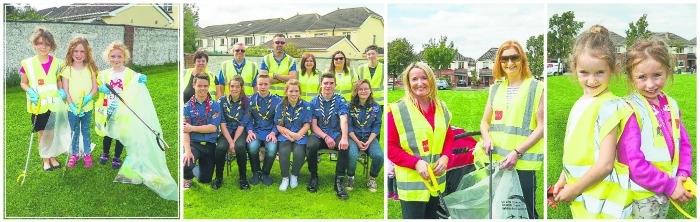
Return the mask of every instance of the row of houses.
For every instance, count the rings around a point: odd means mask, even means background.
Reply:
[[[247,46],[257,46],[261,45],[271,48],[271,42],[275,34],[283,34],[287,37],[286,42],[313,54],[318,57],[330,57],[332,53],[338,50],[342,50],[348,58],[360,59],[364,58],[363,53],[366,47],[373,44],[383,47],[384,41],[384,21],[382,16],[365,7],[338,9],[322,16],[316,13],[306,14],[298,14],[289,18],[274,18],[245,21],[229,24],[207,26],[199,29],[197,39],[197,47],[213,54],[229,53],[233,45],[241,41]],[[381,51],[380,57],[384,55]]]
[[[180,9],[179,4],[165,3],[132,3],[128,4],[120,3],[76,3],[70,5],[43,9],[38,11],[39,14],[48,17],[51,21],[66,22],[73,22],[95,24],[114,24],[173,29],[178,29],[180,26]]]

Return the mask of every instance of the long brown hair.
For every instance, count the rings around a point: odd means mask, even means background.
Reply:
[[[333,53],[331,57],[331,64],[329,67],[329,71],[327,71],[334,74],[336,73],[335,70],[334,57],[339,54],[343,55],[344,61],[343,59],[344,63],[343,69],[344,75],[349,75],[350,73],[348,69],[349,64],[349,60],[342,51],[337,51]]]
[[[286,111],[288,107],[290,104],[287,93],[290,87],[291,86],[295,86],[299,89],[299,93],[301,96],[301,91],[300,82],[296,79],[291,79],[285,83],[284,96],[281,104],[282,108],[281,112],[282,112],[281,118],[279,121],[279,125],[284,127],[284,120],[286,116]],[[299,98],[297,102],[298,104],[299,102]]]
[[[80,44],[85,48],[85,57],[84,62],[89,71],[92,76],[96,76],[99,71],[99,69],[96,64],[93,57],[92,50],[87,39],[81,36],[75,37],[69,42],[65,60],[66,64],[62,69],[62,70],[72,66],[74,62],[73,57],[73,53],[76,47]]]
[[[230,83],[234,81],[238,82],[239,83],[241,88],[240,93],[240,99],[242,108],[247,108],[249,104],[249,100],[245,92],[244,87],[245,83],[243,77],[242,79],[241,75],[234,75],[232,79],[227,83],[229,86],[230,88]],[[226,95],[224,96],[228,96],[230,95]]]
[[[301,75],[303,76],[305,75],[307,70],[306,69],[305,64],[307,59],[310,58],[313,60],[313,64],[314,64],[311,71],[312,75],[318,75],[317,64],[315,56],[312,54],[307,52],[302,55],[301,62]]]

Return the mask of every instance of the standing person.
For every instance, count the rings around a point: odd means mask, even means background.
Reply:
[[[299,80],[293,79],[286,83],[285,91],[285,95],[281,103],[276,108],[274,120],[278,131],[279,157],[282,180],[279,189],[285,192],[288,187],[295,188],[298,186],[298,179],[300,170],[304,163],[307,139],[307,133],[310,129],[311,117],[311,109],[309,103],[299,98],[301,93]],[[293,154],[293,165],[290,161],[290,154]],[[289,171],[290,165],[292,166],[291,175]]]
[[[335,51],[331,57],[332,61],[330,66],[328,72],[336,75],[337,85],[336,89],[336,93],[340,94],[346,101],[350,101],[352,95],[352,91],[353,83],[357,80],[357,76],[356,76],[348,69],[349,63],[348,59],[342,51]]]
[[[92,117],[93,104],[92,99],[97,92],[97,83],[96,76],[99,70],[94,60],[91,48],[87,39],[83,37],[75,37],[69,42],[66,57],[66,66],[62,68],[61,75],[63,79],[63,84],[70,110],[68,114],[70,126],[72,130],[72,136],[71,155],[66,167],[73,168],[79,159],[84,159],[84,167],[89,168],[93,165],[91,153],[91,147],[90,124]],[[79,156],[79,142],[78,140],[81,135],[83,139],[83,155]]]
[[[543,117],[544,109],[542,96],[544,85],[533,77],[528,65],[527,57],[521,46],[517,41],[512,40],[504,42],[497,52],[495,61],[494,72],[494,78],[505,80],[491,86],[480,127],[482,136],[481,145],[482,149],[477,149],[474,155],[482,160],[488,161],[487,153],[491,152],[493,156],[493,161],[501,161],[500,169],[516,170],[519,178],[528,213],[530,220],[539,218],[536,208],[536,199],[535,194],[537,186],[536,179],[536,171],[541,170],[544,157],[543,141],[544,121]]]
[[[243,89],[245,82],[241,75],[235,75],[229,80],[228,87],[230,94],[222,96],[219,100],[222,108],[223,117],[220,128],[222,132],[217,141],[217,148],[215,152],[215,169],[216,177],[215,181],[212,185],[212,189],[219,189],[223,183],[223,175],[225,160],[226,153],[235,153],[239,174],[239,189],[244,190],[249,189],[246,173],[247,158],[246,153],[246,142],[247,132],[245,128],[251,120],[249,113],[250,112],[249,99]]]
[[[378,51],[379,47],[376,45],[370,45],[365,49],[365,53],[368,63],[358,67],[356,72],[358,79],[365,79],[369,80],[374,99],[380,106],[382,112],[385,103],[384,102],[384,83],[383,64],[378,62],[377,58],[378,56]]]
[[[97,78],[98,91],[101,92],[98,99],[95,103],[96,108],[95,119],[95,129],[98,135],[103,137],[103,152],[99,160],[100,164],[105,165],[109,159],[111,144],[113,138],[106,134],[108,123],[114,122],[114,120],[122,119],[115,116],[112,116],[121,103],[117,98],[106,86],[108,84],[113,88],[116,93],[121,94],[128,90],[128,83],[130,83],[132,78],[138,78],[138,82],[145,84],[147,80],[145,75],[137,73],[125,66],[131,59],[131,55],[127,47],[124,43],[117,41],[113,41],[103,53],[103,57],[112,67],[101,71]],[[121,141],[116,140],[114,157],[112,159],[112,169],[119,169],[122,164],[121,156],[124,146]]]
[[[388,183],[387,187],[388,189],[387,198],[396,201],[400,200],[399,199],[397,188],[397,185],[395,175],[394,165],[390,160],[386,169],[387,171],[387,179]]]
[[[320,89],[320,80],[321,74],[317,67],[316,59],[314,55],[310,53],[303,53],[301,60],[303,65],[301,67],[301,73],[299,77],[300,86],[302,93],[301,98],[305,101],[311,101],[315,97],[319,95]]]
[[[403,219],[438,219],[437,211],[439,207],[438,193],[429,191],[422,181],[430,179],[428,170],[433,171],[437,181],[440,192],[444,192],[446,179],[445,175],[454,140],[454,135],[450,127],[451,113],[444,102],[437,98],[437,87],[434,72],[426,63],[418,62],[409,65],[402,73],[405,91],[403,98],[396,103],[390,104],[387,115],[388,125],[388,159],[395,164],[395,174]],[[416,187],[412,184],[421,184]]]
[[[52,112],[57,112],[61,109],[59,105],[62,99],[66,98],[65,92],[62,88],[62,84],[58,75],[64,62],[49,54],[55,51],[56,47],[55,41],[51,32],[46,29],[38,26],[30,38],[30,44],[32,44],[37,54],[21,61],[21,67],[19,71],[21,76],[20,86],[27,94],[27,112],[32,114],[31,119],[33,126],[33,131],[38,132],[39,142],[39,153],[43,161],[43,171],[49,171],[62,168],[60,164],[55,157],[64,152],[65,148],[57,147],[52,145],[51,136],[44,137],[45,130],[52,130],[46,127]],[[52,131],[46,134],[56,133]]]
[[[217,99],[224,95],[228,95],[231,88],[227,85],[234,75],[239,75],[246,84],[242,86],[245,93],[245,95],[253,95],[255,91],[255,79],[258,74],[257,64],[256,63],[245,58],[245,53],[246,47],[241,41],[233,45],[231,51],[234,56],[234,59],[225,61],[221,63],[220,71],[216,78]]]
[[[308,192],[316,192],[319,186],[318,175],[318,163],[317,158],[319,149],[332,149],[337,148],[339,155],[336,165],[335,180],[334,189],[338,198],[345,200],[349,198],[343,187],[343,177],[347,169],[349,159],[348,154],[349,143],[348,140],[348,111],[346,99],[334,92],[336,86],[335,81],[335,75],[331,73],[322,74],[321,89],[321,94],[311,100],[311,108],[313,112],[311,125],[312,133],[307,144],[307,156],[308,168],[311,175],[309,184],[307,188]]]
[[[348,190],[352,190],[354,185],[355,178],[354,177],[360,150],[366,152],[372,160],[369,173],[370,177],[366,184],[369,192],[377,192],[377,184],[376,179],[383,165],[384,155],[377,138],[382,125],[382,114],[379,104],[375,102],[369,80],[365,79],[361,79],[354,84],[352,98],[348,105],[349,117],[349,136],[351,139],[349,142],[349,155],[347,175],[349,176],[344,187]]]
[[[264,74],[270,76],[270,93],[279,96],[283,96],[285,85],[285,83],[291,79],[297,79],[297,71],[295,59],[285,53],[286,41],[284,34],[276,34],[273,39],[272,44],[273,52],[263,57],[260,66],[260,75]]]
[[[191,97],[195,95],[195,90],[192,86],[194,85],[193,82],[197,73],[207,73],[210,77],[210,85],[208,90],[211,96],[219,95],[220,93],[214,81],[214,74],[210,72],[206,68],[208,64],[208,56],[206,52],[201,50],[199,50],[194,53],[194,67],[186,69],[180,82],[181,84],[180,88],[183,93],[183,103],[188,102]],[[220,96],[215,97],[219,98]]]
[[[673,71],[676,60],[662,41],[639,39],[628,49],[625,63],[625,75],[635,91],[625,98],[633,108],[635,112],[627,123],[620,139],[620,145],[617,152],[619,161],[629,167],[634,201],[631,206],[633,219],[665,219],[669,209],[669,199],[682,204],[695,197],[683,187],[683,182],[692,176],[692,148],[687,131],[681,119],[681,113],[677,102],[663,91],[668,79],[673,79]]]
[[[262,179],[262,183],[268,186],[274,183],[269,174],[274,163],[277,149],[277,135],[278,131],[274,123],[275,107],[281,102],[281,98],[269,91],[271,81],[269,76],[265,74],[260,74],[257,78],[257,88],[258,92],[251,97],[250,105],[251,107],[250,114],[252,118],[247,127],[248,133],[246,140],[248,143],[248,153],[251,164],[251,168],[253,175],[250,180],[251,185],[257,185]],[[260,163],[259,153],[261,145],[264,145],[266,150],[263,165],[261,170]]]
[[[195,95],[188,100],[183,109],[184,120],[183,127],[183,145],[185,149],[183,156],[183,170],[184,188],[190,188],[194,177],[193,170],[195,166],[195,161],[199,162],[200,174],[197,180],[201,183],[209,183],[213,172],[214,162],[214,157],[216,146],[216,142],[219,132],[218,126],[221,124],[221,107],[219,103],[211,98],[207,91],[209,87],[210,80],[208,74],[204,73],[198,73],[195,77],[194,85]]]
[[[615,154],[624,122],[631,116],[632,110],[622,99],[612,94],[608,87],[611,78],[616,72],[615,48],[607,30],[604,26],[594,25],[579,37],[575,43],[571,57],[571,66],[578,78],[578,83],[583,89],[583,95],[574,104],[568,117],[567,128],[564,140],[563,159],[564,169],[561,173],[559,179],[553,187],[554,200],[570,202],[573,219],[614,218],[612,219],[629,218],[632,211],[630,208],[631,200],[628,196],[629,191],[625,183],[629,182],[629,177],[627,167],[618,162]]]

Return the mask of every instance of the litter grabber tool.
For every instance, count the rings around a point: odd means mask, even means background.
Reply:
[[[439,205],[440,206],[436,212],[440,218],[444,219],[448,219],[450,218],[450,214],[447,208],[443,198],[444,198],[444,194],[440,191],[439,185],[433,172],[432,169],[428,169],[429,176],[430,181],[424,180],[423,181],[423,182],[429,191],[433,192],[437,192],[438,195]],[[432,181],[432,186],[431,184]]]
[[[83,105],[85,93],[85,91],[83,90],[80,97],[81,97],[80,101],[78,105],[77,113],[73,114],[76,116],[76,120],[74,125],[71,130],[71,140],[73,143],[73,137],[79,124],[77,120],[79,117],[77,116],[81,113]],[[62,172],[62,178],[64,177],[68,167],[68,162],[72,155],[72,148],[68,148],[68,154],[66,160],[66,164],[65,162]],[[75,146],[75,144],[71,144],[71,146]]]
[[[27,172],[29,161],[31,150],[33,143],[34,127],[36,123],[37,116],[41,106],[41,97],[37,100],[39,101],[33,114],[35,115],[32,122],[32,131],[30,135],[30,141],[28,149],[27,157],[26,158],[24,171],[18,176],[17,181],[18,182],[20,182],[20,178],[22,178],[21,183],[21,185],[23,185],[25,181],[27,174]]]
[[[488,194],[489,200],[489,219],[494,219],[492,218],[493,216],[493,169],[492,150],[489,150],[487,153],[489,156],[489,196]]]
[[[548,205],[554,208],[555,209],[559,208],[554,200],[554,195],[553,190],[554,192],[554,186],[549,186],[547,190],[547,201]]]
[[[126,103],[122,97],[108,84],[105,84],[106,88],[120,100],[144,125],[156,136],[156,141],[159,147],[162,151],[165,151],[165,149],[170,149],[170,148],[166,142],[162,137],[161,133],[158,132],[154,130],[130,107]]]
[[[685,189],[692,194],[692,195],[697,197],[696,191],[697,189],[697,187],[693,180],[691,178],[687,178],[685,182],[682,185],[684,189]],[[679,204],[676,202],[672,200],[671,201],[671,202],[678,211],[685,216],[690,219],[697,219],[691,215],[681,208]]]

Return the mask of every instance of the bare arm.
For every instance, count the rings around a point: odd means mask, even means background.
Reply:
[[[69,91],[69,80],[67,79],[65,79],[65,84],[63,86],[63,90],[65,91],[66,95],[66,100],[67,104],[71,104],[72,103],[72,99]]]

